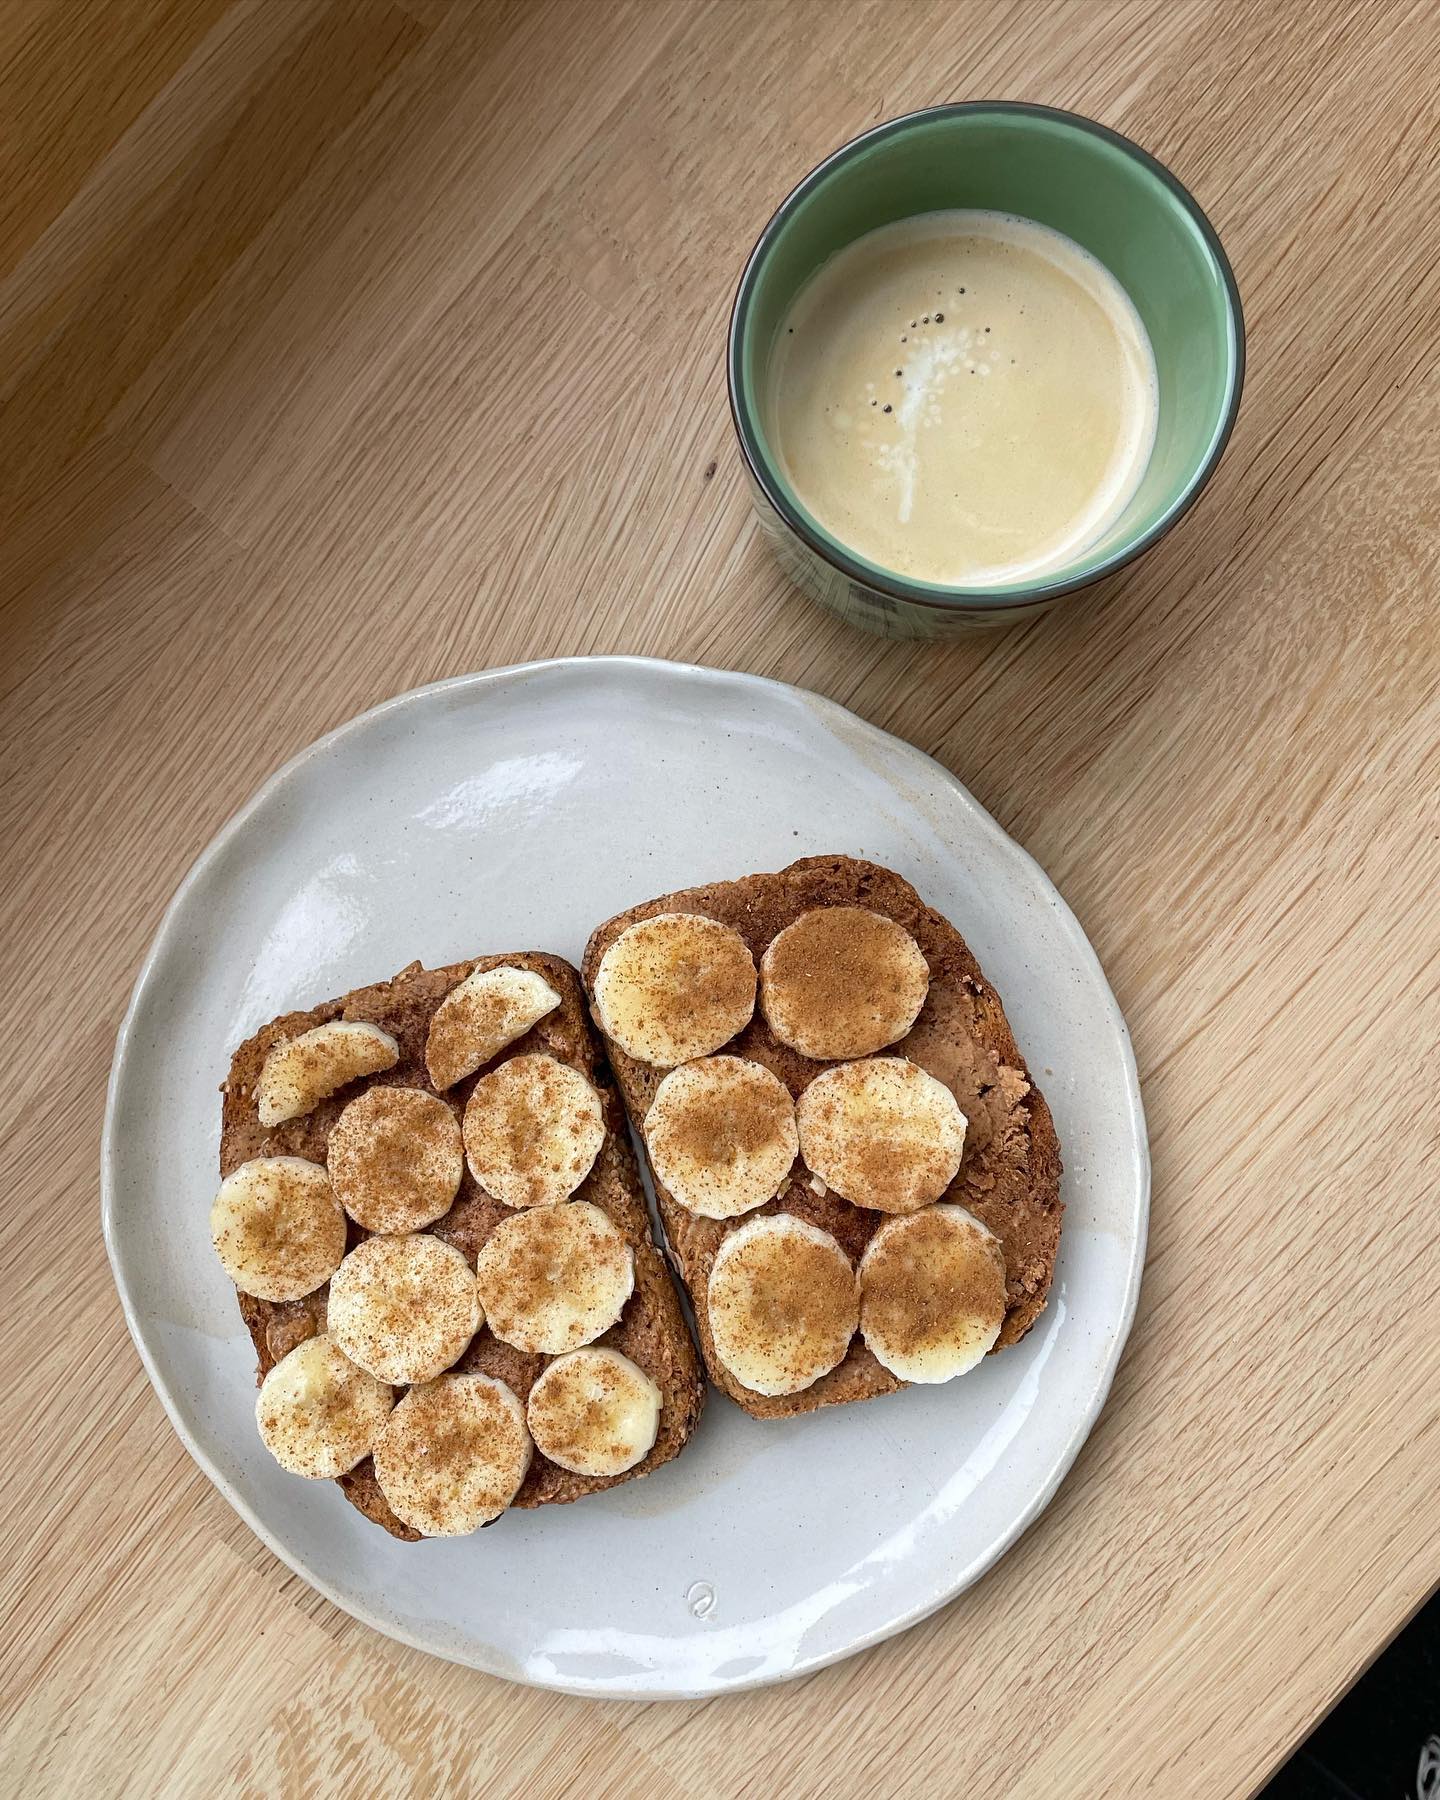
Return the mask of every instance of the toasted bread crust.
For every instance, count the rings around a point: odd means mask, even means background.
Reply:
[[[893,919],[914,936],[930,967],[930,992],[912,1030],[884,1053],[907,1056],[951,1088],[969,1122],[962,1168],[943,1198],[963,1204],[1000,1238],[1006,1260],[1006,1316],[996,1349],[1019,1341],[1044,1308],[1058,1250],[1061,1222],[1059,1146],[1048,1106],[1030,1076],[996,995],[960,934],[899,875],[878,865],[843,855],[804,858],[779,871],[667,894],[621,913],[595,929],[582,960],[582,977],[593,998],[594,974],[607,947],[627,926],[654,913],[693,910],[732,925],[744,938],[758,963],[778,932],[813,907],[862,906]],[[670,1250],[690,1296],[709,1377],[744,1409],[758,1417],[787,1416],[896,1390],[904,1384],[879,1365],[857,1334],[843,1363],[812,1386],[793,1395],[766,1397],[741,1387],[716,1358],[707,1316],[706,1287],[716,1251],[733,1222],[700,1218],[683,1209],[657,1180],[656,1192]],[[829,1192],[818,1192],[804,1163],[798,1160],[786,1187],[760,1211],[788,1211],[832,1233],[856,1262],[885,1215],[859,1210]],[[828,1062],[811,1061],[778,1041],[758,1007],[749,1025],[724,1050],[769,1067],[797,1097]],[[640,1128],[665,1071],[646,1067],[609,1043],[610,1060],[632,1121]]]
[[[618,1324],[597,1340],[624,1353],[645,1370],[663,1393],[659,1434],[643,1462],[619,1477],[584,1477],[560,1468],[537,1451],[514,1505],[525,1508],[570,1501],[649,1472],[678,1454],[696,1425],[703,1401],[703,1378],[672,1282],[651,1239],[648,1216],[620,1104],[588,1021],[577,973],[559,957],[530,952],[482,958],[430,971],[414,963],[391,979],[269,1023],[237,1049],[224,1088],[220,1165],[222,1177],[253,1156],[289,1154],[324,1163],[328,1136],[345,1105],[370,1086],[392,1083],[434,1092],[424,1065],[429,1020],[445,995],[472,971],[504,964],[532,969],[561,994],[561,1005],[487,1067],[514,1055],[545,1052],[579,1070],[601,1093],[606,1139],[593,1167],[573,1196],[598,1205],[622,1231],[635,1252],[635,1290]],[[260,1126],[252,1091],[266,1055],[277,1042],[336,1018],[373,1021],[392,1034],[400,1045],[400,1062],[379,1076],[349,1085],[310,1113],[267,1131]],[[327,1286],[299,1301],[277,1304],[239,1295],[241,1312],[257,1349],[260,1379],[296,1344],[324,1329]],[[466,1167],[454,1206],[429,1229],[463,1249],[472,1265],[483,1242],[511,1210],[480,1190]],[[506,1381],[522,1400],[552,1358],[518,1352],[483,1327],[455,1368],[487,1373]],[[384,1501],[369,1456],[338,1482],[357,1509],[400,1539],[413,1540],[420,1535],[398,1520]],[[476,1077],[470,1077],[440,1096],[460,1116]],[[368,1235],[351,1220],[348,1248]]]

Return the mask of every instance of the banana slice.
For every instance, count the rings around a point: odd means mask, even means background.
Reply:
[[[721,1055],[694,1061],[669,1072],[660,1083],[643,1129],[656,1175],[679,1204],[701,1216],[719,1219],[744,1214],[774,1196],[793,1165],[799,1148],[793,1101],[786,1086],[764,1066],[741,1058]]]
[[[266,1058],[254,1090],[260,1124],[267,1129],[304,1114],[349,1082],[393,1067],[400,1057],[396,1040],[378,1026],[362,1021],[333,1020],[315,1027],[276,1047]]]
[[[256,1407],[257,1424],[264,1444],[281,1466],[293,1473],[315,1479],[333,1478],[352,1469],[371,1449],[394,1404],[393,1389],[356,1366],[327,1333],[305,1340],[273,1366],[261,1385]]]
[[[717,1357],[744,1387],[767,1396],[801,1392],[843,1361],[858,1321],[858,1291],[855,1273],[842,1247],[830,1234],[791,1215],[782,1213],[747,1220],[724,1239],[712,1265],[707,1291],[709,1326]]]
[[[910,1213],[940,1198],[960,1167],[967,1122],[950,1090],[918,1066],[895,1056],[837,1065],[821,1073],[805,1088],[796,1107],[799,1138],[804,1163],[837,1193],[855,1205],[891,1213]]]
[[[445,1375],[412,1389],[392,1411],[374,1446],[374,1465],[379,1486],[392,1510],[405,1524],[427,1536],[465,1535],[499,1516],[514,1499],[530,1467],[532,1447],[522,1405],[512,1389],[498,1379],[479,1373]]]
[[[550,1363],[532,1387],[527,1404],[527,1423],[536,1446],[548,1459],[566,1470],[586,1476],[615,1476],[633,1468],[649,1453],[657,1436],[662,1396],[656,1384],[631,1359],[608,1347],[590,1347],[571,1352]]]
[[[446,995],[432,1018],[426,1048],[426,1065],[432,1084],[441,1092],[480,1068],[561,1004],[561,996],[536,972],[506,965],[473,972]]]
[[[549,1055],[514,1056],[475,1084],[465,1110],[463,1130],[465,1151],[474,1179],[492,1196],[513,1208],[553,1205],[566,1200],[588,1173],[605,1140],[604,1116],[599,1094],[579,1072]]]
[[[860,1262],[860,1326],[868,1347],[883,1366],[906,1382],[940,1383],[964,1373],[980,1362],[999,1336],[1006,1308],[1006,1268],[1000,1241],[963,1206],[940,1203],[906,1217],[887,1220],[872,1238]]]
[[[346,1212],[370,1232],[393,1233],[417,1230],[444,1216],[454,1201],[464,1168],[461,1125],[446,1102],[420,1089],[384,1085],[369,1089],[345,1107],[329,1136],[327,1154],[330,1179]]]
[[[399,1384],[427,1382],[457,1361],[482,1322],[474,1275],[463,1253],[430,1233],[369,1237],[348,1254],[330,1281],[327,1308],[328,1328],[335,1341],[356,1364],[383,1381]]]
[[[524,1351],[554,1355],[574,1350],[592,1341],[617,1321],[634,1287],[633,1252],[624,1237],[603,1211],[589,1202],[575,1201],[563,1206],[525,1211],[502,1221],[479,1252],[476,1278],[489,1329],[501,1340]]]
[[[929,968],[913,936],[894,920],[862,907],[839,906],[808,911],[779,933],[764,953],[760,973],[760,1007],[776,1038],[807,1057],[826,1060],[864,1057],[902,1038],[916,1022],[928,992]]]
[[[346,1227],[344,1212],[324,1167],[296,1156],[260,1157],[240,1165],[222,1183],[212,1205],[210,1222],[214,1247],[228,1275],[242,1293],[273,1301],[295,1300],[314,1291],[334,1273],[345,1253]]]
[[[700,914],[672,913],[652,916],[627,927],[605,951],[594,979],[594,1002],[601,1027],[627,1054],[653,1067],[672,1067],[716,1051],[744,1027],[753,1014],[757,979],[753,956],[736,930]]]

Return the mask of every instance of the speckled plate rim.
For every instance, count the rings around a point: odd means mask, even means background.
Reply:
[[[1103,1409],[1134,1321],[1147,1246],[1151,1167],[1142,1100],[1129,1032],[1093,948],[1076,918],[1039,864],[1008,835],[950,771],[927,754],[821,695],[770,678],[656,658],[608,656],[556,658],[503,666],[443,680],[403,692],[351,718],[301,750],[269,776],[202,851],[176,889],[141,965],[119,1030],[107,1090],[101,1149],[101,1215],[105,1244],[126,1324],[151,1384],[188,1453],[241,1518],[278,1559],[339,1609],[390,1639],[481,1672],[586,1698],[640,1701],[715,1697],[791,1680],[856,1655],[922,1621],[970,1587],[1000,1560],[1044,1510],[1065,1477]],[[840,1646],[799,1659],[781,1673],[687,1686],[615,1686],[517,1676],[514,1667],[453,1646],[439,1644],[323,1580],[283,1543],[209,1456],[151,1352],[117,1223],[116,1119],[130,1067],[135,1023],[178,935],[187,905],[236,838],[320,757],[387,716],[463,690],[479,691],[548,672],[586,669],[644,672],[715,686],[767,691],[810,709],[835,735],[918,760],[994,851],[1012,862],[1046,898],[1109,1008],[1125,1079],[1136,1188],[1135,1223],[1128,1244],[1123,1298],[1088,1405],[1056,1452],[1051,1468],[1004,1531],[931,1596]]]

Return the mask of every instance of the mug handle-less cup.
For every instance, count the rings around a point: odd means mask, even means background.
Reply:
[[[786,571],[810,595],[865,629],[893,637],[947,637],[974,626],[1012,623],[1122,567],[1154,543],[1195,501],[1220,459],[1238,411],[1244,371],[1244,319],[1235,279],[1215,232],[1191,195],[1164,167],[1126,138],[1078,115],[1037,106],[985,101],[937,107],[889,121],[843,146],[796,186],[767,224],[742,274],[732,313],[728,363],[731,408],[762,528]],[[1159,381],[1155,445],[1140,484],[1126,508],[1095,542],[1061,568],[1031,579],[988,587],[953,587],[921,582],[886,570],[843,545],[800,503],[774,452],[766,419],[767,370],[778,331],[798,291],[826,260],[869,230],[916,214],[951,208],[980,208],[1023,216],[1060,230],[1104,264],[1128,292],[1149,334]]]

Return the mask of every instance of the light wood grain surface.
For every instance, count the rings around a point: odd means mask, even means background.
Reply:
[[[0,1790],[14,1795],[471,1792],[502,1796],[1234,1795],[1250,1791],[1424,1597],[1440,1572],[1436,1087],[1440,1087],[1440,23],[1430,1],[1187,0],[547,3],[339,0],[0,0],[0,689],[3,693],[0,1251],[10,1447],[0,1462]],[[179,1448],[125,1334],[99,1239],[97,1149],[111,1044],[138,961],[187,864],[262,777],[317,733],[410,684],[516,659],[592,651],[646,652],[753,670],[818,689],[939,756],[1049,869],[1088,927],[1133,1026],[1154,1140],[1153,1244],[1136,1328],[1107,1412],[1053,1506],[997,1571],[922,1627],[801,1684],[703,1704],[597,1705],[510,1688],[386,1643],[311,1594],[255,1541]],[[722,386],[722,335],[734,276],[773,203],[821,154],[882,116],[942,99],[990,95],[1072,105],[1140,138],[1197,191],[1235,260],[1250,323],[1250,383],[1230,453],[1197,512],[1138,567],[1045,621],[946,649],[867,640],[794,596],[766,559],[748,514]]]

